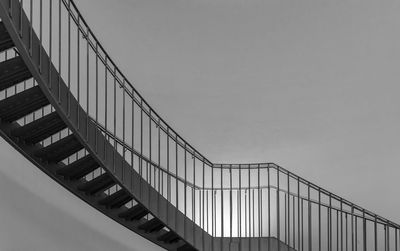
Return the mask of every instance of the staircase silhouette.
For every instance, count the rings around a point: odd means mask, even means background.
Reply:
[[[49,1],[49,18],[44,22],[42,0],[34,6],[26,6],[28,1],[0,0],[0,51],[3,59],[0,64],[0,91],[3,95],[0,104],[0,130],[2,137],[25,157],[58,183],[102,213],[134,232],[168,250],[331,250],[350,246],[365,250],[371,246],[378,250],[398,249],[399,226],[311,183],[274,164],[213,164],[200,154],[167,125],[151,108],[125,79],[93,35],[73,2],[64,0],[57,5]],[[101,92],[98,69],[99,60],[104,67],[104,87]],[[79,75],[81,61],[79,57],[86,58],[87,70],[84,78]],[[71,22],[75,22],[77,44],[71,45]],[[71,73],[70,57],[76,58],[78,66],[76,72]],[[53,18],[55,10],[67,13],[67,18]],[[165,149],[166,168],[161,167],[161,148]],[[140,117],[140,133],[135,128],[134,116]],[[139,151],[135,145],[135,136],[141,137]],[[174,154],[176,170],[169,169]],[[134,106],[128,118],[124,109]],[[94,61],[89,59],[89,51],[96,53]],[[264,186],[260,180],[268,177],[268,184]],[[88,85],[93,75],[96,80],[94,85]],[[101,123],[98,112],[106,114]],[[228,185],[222,180],[230,175],[230,181]],[[150,138],[145,144],[143,139],[147,134]],[[61,56],[64,52],[68,57],[68,62]],[[95,65],[95,70],[89,70],[89,64]],[[276,182],[270,181],[270,176],[275,175]],[[193,166],[189,168],[187,161],[193,161]],[[107,95],[114,96],[110,104]],[[162,132],[166,143],[162,147]],[[178,154],[184,157],[184,161],[178,160]],[[99,92],[105,97],[103,101],[99,98]],[[145,154],[144,147],[149,147],[149,151]],[[71,74],[78,76],[71,81]],[[379,229],[384,229],[384,235],[380,234]],[[58,37],[57,42],[52,43],[53,38]],[[205,166],[211,170],[207,175]],[[325,230],[321,230],[321,225],[327,226]],[[49,35],[46,42],[43,34]],[[126,120],[132,120],[129,127]],[[146,130],[144,123],[150,123]],[[51,28],[43,28],[44,23]],[[110,106],[114,112],[108,112]],[[249,179],[245,185],[243,179]],[[212,179],[211,184],[205,179]],[[113,92],[108,94],[110,87]]]

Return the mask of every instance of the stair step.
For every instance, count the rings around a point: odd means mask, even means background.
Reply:
[[[32,77],[32,75],[26,66],[24,62],[20,56],[18,56],[11,59],[9,59],[0,63],[0,91],[22,82]]]
[[[86,156],[82,158],[81,158],[66,166],[61,168],[56,171],[57,174],[62,176],[66,179],[72,180],[76,180],[81,178],[92,172],[98,168],[99,166],[97,162],[89,155]]]
[[[111,177],[111,176],[106,173],[97,177],[90,181],[84,183],[78,186],[78,190],[82,191],[88,194],[93,195],[103,191],[109,188],[115,184],[115,182]]]
[[[46,161],[51,162],[59,162],[77,152],[83,148],[82,144],[77,140],[75,136],[71,134],[71,135],[68,136],[57,141],[50,145],[39,150],[34,155]]]
[[[180,238],[175,232],[171,231],[170,231],[166,233],[157,238],[160,241],[162,241],[169,244],[177,242],[181,239]]]
[[[108,208],[119,208],[127,203],[133,199],[133,198],[126,190],[122,189],[105,198],[99,201],[99,204],[106,206]]]
[[[165,226],[158,218],[154,218],[150,220],[139,226],[139,229],[141,229],[148,233],[157,232],[161,230],[161,229],[165,227]]]
[[[126,220],[130,221],[135,220],[139,220],[147,215],[149,212],[146,208],[139,204],[137,204],[131,208],[119,214],[119,217],[123,218]]]
[[[67,126],[59,116],[56,112],[53,112],[24,126],[23,126],[12,131],[12,135],[19,138],[25,142],[31,144],[35,144],[45,139],[66,128]]]
[[[4,51],[13,47],[15,47],[14,46],[13,42],[6,29],[3,23],[4,22],[0,22],[0,52]]]
[[[190,245],[186,243],[187,244],[185,244],[177,249],[177,251],[198,251]]]
[[[3,121],[10,122],[15,121],[43,107],[49,104],[48,100],[42,92],[38,85],[36,86],[14,95],[1,101],[0,102],[0,117]]]

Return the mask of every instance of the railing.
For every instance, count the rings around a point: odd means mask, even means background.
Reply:
[[[31,24],[31,35],[36,32],[44,49],[39,54],[47,54],[58,70],[60,80],[63,79],[72,95],[84,109],[88,117],[87,121],[93,121],[114,147],[125,159],[136,172],[174,206],[215,239],[220,237],[233,239],[239,236],[239,244],[243,238],[254,238],[256,242],[246,242],[250,245],[257,245],[256,250],[260,250],[261,241],[267,237],[274,237],[296,250],[398,250],[399,225],[366,210],[272,163],[258,164],[214,164],[187,142],[160,117],[143,98],[118,68],[94,35],[72,0],[10,0],[10,16],[17,1],[21,11],[27,15]],[[50,89],[60,84],[60,81],[46,83]],[[96,144],[96,151],[101,151],[104,146]],[[49,71],[39,65],[40,71]],[[150,199],[142,197],[138,200]],[[240,245],[240,249],[248,249]],[[60,99],[61,93],[55,99]]]

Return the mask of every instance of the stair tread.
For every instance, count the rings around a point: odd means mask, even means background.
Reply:
[[[148,214],[149,212],[147,209],[140,204],[137,204],[131,208],[119,214],[119,217],[123,218],[126,220],[139,220]]]
[[[126,190],[122,189],[114,193],[99,201],[99,204],[103,205],[110,208],[118,208],[129,202],[129,201],[133,199],[133,198]]]
[[[82,149],[83,149],[83,145],[79,142],[73,134],[70,135],[59,140],[50,145],[39,150],[34,155],[46,161],[51,162],[57,162],[61,161]]]
[[[81,178],[86,175],[95,170],[99,167],[98,163],[95,161],[91,155],[88,155],[82,158],[81,158],[66,166],[61,168],[56,171],[57,174],[63,176],[65,178],[73,180]]]
[[[166,226],[157,218],[154,218],[146,222],[139,226],[139,229],[141,229],[147,232],[154,232],[159,231]]]
[[[0,102],[0,118],[4,121],[10,122],[15,121],[43,107],[49,104],[48,100],[42,92],[38,85],[36,86],[9,97],[1,101]]]
[[[0,91],[22,82],[32,77],[32,75],[29,70],[20,56],[18,56],[7,60],[0,63]]]
[[[166,243],[173,243],[179,241],[180,237],[175,233],[176,232],[170,231],[164,234],[159,237],[158,238],[159,241],[162,241]]]
[[[67,126],[55,111],[45,116],[17,129],[13,130],[12,135],[19,138],[23,140],[27,143],[35,144],[66,128]]]
[[[106,173],[103,174],[93,179],[78,186],[78,190],[85,192],[92,195],[105,190],[115,184],[115,182],[111,177],[111,176]]]

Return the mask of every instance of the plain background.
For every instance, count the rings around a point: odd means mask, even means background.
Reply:
[[[398,191],[400,152],[400,102],[399,98],[400,62],[400,2],[395,0],[263,0],[121,0],[117,1],[97,0],[78,0],[77,5],[106,49],[139,91],[170,124],[211,161],[228,163],[273,162],[347,199],[396,222],[400,222]],[[1,161],[0,170],[0,250],[159,250],[154,245],[118,225],[77,199],[29,163],[3,140],[0,144]]]

